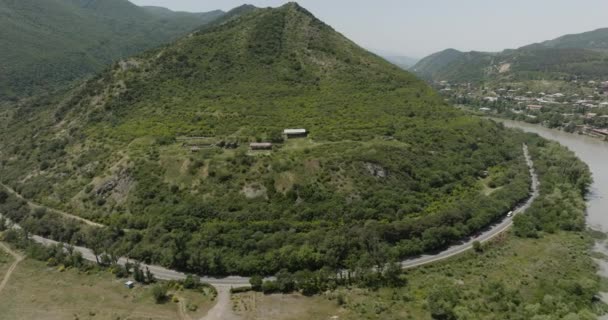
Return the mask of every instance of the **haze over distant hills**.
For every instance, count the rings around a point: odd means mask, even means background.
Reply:
[[[408,69],[415,65],[420,59],[406,56],[390,55],[385,55],[387,56],[382,56],[390,62],[402,68],[407,70]]]
[[[204,13],[194,13],[174,12],[162,8],[138,7],[125,0],[2,0],[0,4],[0,48],[0,58],[2,62],[0,69],[0,100],[15,99],[57,88],[83,76],[99,71],[113,61],[142,51],[170,41],[220,17],[223,13],[219,11]]]
[[[415,65],[420,59],[418,58],[414,58],[410,56],[398,53],[375,49],[369,49],[369,51],[374,53],[405,70],[406,70]]]
[[[608,73],[608,29],[599,29],[594,31],[578,34],[568,35],[540,43],[533,44],[516,49],[505,50],[497,53],[477,52],[462,52],[452,49],[448,49],[429,56],[418,62],[412,69],[417,74],[426,79],[436,81],[444,80],[453,81],[471,81],[475,82],[493,79],[509,79],[513,80],[536,79],[553,79],[567,77],[598,77]]]

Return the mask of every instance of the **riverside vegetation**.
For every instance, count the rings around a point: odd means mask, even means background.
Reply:
[[[548,142],[538,137],[528,136],[528,142],[541,184],[541,196],[527,212],[516,217],[514,229],[475,250],[439,263],[406,272],[401,278],[401,285],[397,287],[386,286],[375,289],[364,289],[353,287],[345,287],[326,295],[355,319],[479,319],[592,320],[605,313],[608,309],[598,296],[598,291],[606,289],[605,283],[596,273],[597,267],[589,252],[594,243],[593,234],[585,231],[585,195],[592,179],[586,165],[565,148],[554,142]]]
[[[20,221],[46,219],[37,232],[61,241],[99,246],[107,237],[113,256],[126,255],[141,261],[202,274],[273,274],[283,269],[293,272],[301,270],[369,268],[446,246],[491,224],[528,196],[529,178],[519,139],[495,123],[469,117],[445,104],[433,90],[410,74],[359,48],[294,3],[277,9],[258,9],[230,18],[165,47],[122,61],[68,94],[44,99],[7,111],[0,140],[2,180],[28,199],[109,225],[105,235],[84,236],[75,228],[55,228],[49,213],[37,212],[10,217]],[[307,139],[282,141],[281,130],[300,126],[312,132]],[[248,152],[250,141],[275,141],[272,152]]]

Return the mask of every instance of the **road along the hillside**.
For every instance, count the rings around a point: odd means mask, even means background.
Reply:
[[[526,211],[540,195],[539,188],[540,183],[534,168],[534,165],[529,153],[528,147],[524,144],[523,149],[525,158],[528,166],[532,181],[531,188],[531,194],[528,200],[515,209],[511,217],[505,216],[502,221],[492,226],[491,228],[477,236],[473,237],[462,243],[454,245],[447,249],[438,253],[430,255],[424,255],[400,262],[403,269],[409,269],[418,267],[440,261],[454,256],[460,254],[473,248],[473,243],[477,241],[483,243],[488,241],[508,230],[513,224],[513,217]]]
[[[424,255],[406,260],[401,262],[402,269],[409,269],[425,265],[447,259],[471,249],[472,249],[474,241],[485,242],[503,233],[511,227],[513,223],[513,217],[526,211],[539,196],[539,182],[535,171],[533,162],[528,151],[528,147],[524,144],[523,149],[525,158],[528,166],[532,181],[530,197],[526,202],[513,211],[513,215],[510,217],[505,216],[502,221],[494,225],[489,229],[478,236],[470,238],[465,242],[452,246],[445,250],[435,254]],[[201,277],[201,281],[215,286],[230,287],[246,286],[250,285],[248,277],[233,276],[223,278]],[[148,268],[157,279],[164,280],[181,280],[186,278],[186,274],[178,271],[172,270],[158,266],[142,264],[142,268]],[[74,249],[82,254],[84,259],[89,261],[96,262],[97,260],[92,250],[82,247],[74,247]],[[34,235],[30,238],[38,243],[48,246],[59,244],[55,241]],[[123,266],[130,261],[126,258],[120,258],[118,263]]]

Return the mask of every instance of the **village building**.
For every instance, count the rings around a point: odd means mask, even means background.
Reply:
[[[250,149],[254,151],[261,150],[272,150],[274,144],[266,142],[261,142],[263,143],[250,143]]]
[[[485,107],[483,107],[478,110],[485,112],[490,112],[491,110],[492,109]]]
[[[128,281],[123,285],[129,289],[130,289],[134,288],[135,284],[133,281]]]
[[[527,106],[528,110],[533,111],[539,111],[543,109],[543,106],[539,105],[529,105]]]
[[[286,138],[290,139],[294,138],[298,138],[307,137],[308,135],[308,131],[305,129],[285,129],[283,133]]]

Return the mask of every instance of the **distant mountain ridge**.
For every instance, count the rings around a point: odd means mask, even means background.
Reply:
[[[392,55],[380,55],[390,62],[406,70],[410,68],[416,64],[419,60],[420,59],[409,57],[410,56]]]
[[[57,88],[83,76],[99,71],[113,61],[154,47],[170,41],[220,17],[224,12],[195,13],[173,12],[167,9],[139,7],[125,0],[0,0],[0,58],[3,62],[0,71],[0,101],[4,100],[17,99]]]
[[[527,79],[560,78],[572,76],[581,77],[597,77],[608,73],[608,29],[599,29],[594,31],[578,34],[564,36],[551,40],[526,46],[516,49],[509,49],[496,53],[474,52],[462,52],[452,49],[445,50],[426,57],[416,64],[411,70],[420,76],[428,80],[439,81],[443,80],[452,81],[469,81],[476,82],[494,79]]]
[[[167,8],[155,6],[142,6],[141,8],[145,10],[149,13],[165,18],[173,18],[178,17],[182,19],[199,19],[197,23],[205,24],[214,20],[227,13],[221,10],[215,10],[207,12],[198,13],[179,11],[173,11]]]
[[[541,45],[548,48],[568,48],[593,49],[608,50],[608,28],[603,28],[592,31],[579,34],[566,35],[549,41],[542,42]]]

